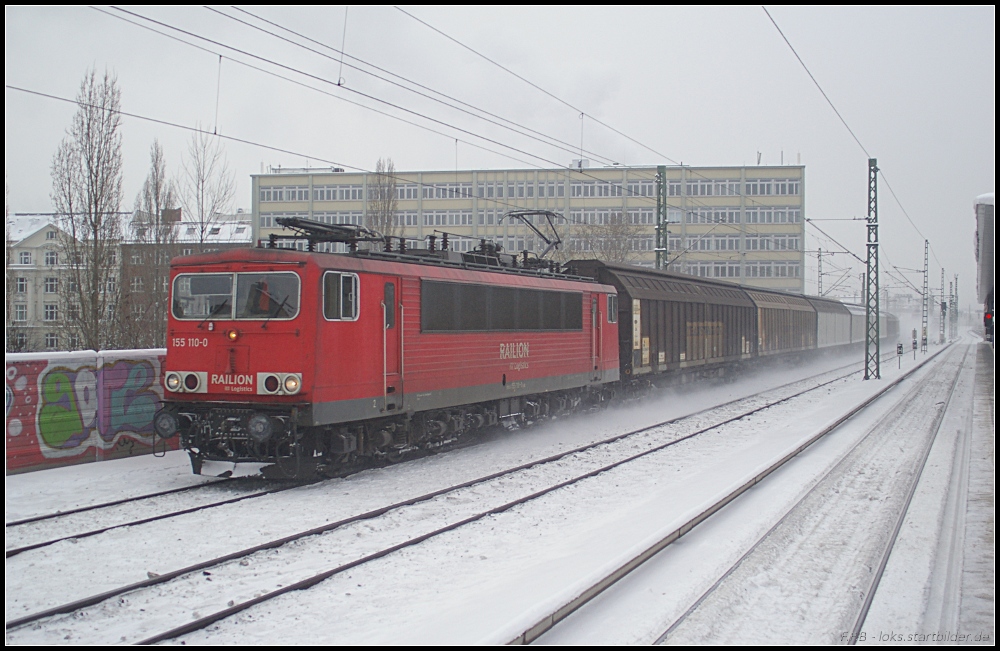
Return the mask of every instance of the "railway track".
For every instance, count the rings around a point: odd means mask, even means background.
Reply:
[[[853,628],[860,629],[894,539],[954,389],[959,355],[953,350],[900,397],[885,395],[920,368],[916,367],[809,438],[799,451],[844,428],[849,430],[786,473],[758,494],[757,484],[799,452],[793,451],[646,549],[579,590],[578,603],[564,603],[549,613],[552,618],[525,632],[529,642],[554,627],[543,643],[567,644],[593,633],[592,621],[620,621],[641,602],[651,603],[626,626],[630,632],[601,638],[603,644],[626,641],[663,644],[752,643],[798,640],[808,643],[842,643],[850,640]],[[649,571],[642,570],[589,609],[587,602],[667,546],[745,491],[747,499],[717,518],[695,540],[661,560]],[[840,616],[837,624],[824,627],[820,620]],[[555,627],[578,609],[579,618]],[[662,599],[657,588],[670,584]],[[827,640],[820,631],[838,631]]]
[[[64,541],[86,538],[124,527],[137,526],[231,504],[287,490],[302,484],[239,478],[217,481],[83,507],[62,512],[43,515],[5,523],[5,557],[9,558]],[[135,518],[136,509],[144,510],[144,517]],[[217,495],[221,492],[230,493],[228,497],[220,500]]]
[[[121,505],[164,496],[198,490],[219,482],[213,481],[177,488],[100,503],[24,518],[4,523],[6,528],[14,527],[64,517],[70,515],[108,508]]]
[[[799,619],[807,617],[811,631],[838,631],[825,643],[865,642],[864,623],[959,378],[967,353],[967,349],[952,376],[944,381],[937,374],[924,377],[910,394],[884,417],[808,490],[761,538],[656,639],[656,644],[753,639],[754,623],[769,620],[767,635],[787,640],[796,637],[796,630],[784,630],[773,613],[798,611]],[[830,604],[824,598],[825,590],[816,584],[835,584],[841,592],[849,585],[853,597]],[[809,617],[809,600],[822,603],[823,616]],[[748,595],[747,584],[759,586]],[[759,585],[764,574],[768,575],[764,586]],[[803,571],[804,566],[816,568],[813,572]],[[718,617],[725,610],[725,623]]]
[[[142,525],[193,513],[279,492],[311,482],[285,483],[275,487],[275,479],[262,486],[256,486],[259,482],[255,477],[219,480],[101,503],[68,510],[25,518],[5,523],[5,558],[10,558],[26,552],[46,547],[63,541],[76,540],[102,534],[115,529]],[[234,487],[233,485],[252,485],[250,492],[219,500],[202,502],[201,498],[208,491]],[[140,518],[130,514],[134,506],[145,503],[147,513]],[[180,501],[180,508],[172,507],[171,500]],[[847,365],[827,372],[837,372],[853,365]],[[469,443],[461,443],[453,447],[463,447]],[[202,494],[191,499],[190,493]]]
[[[8,640],[38,641],[45,638],[44,628],[59,631],[59,637],[90,643],[100,640],[102,615],[119,617],[124,609],[130,611],[127,618],[139,625],[120,639],[103,641],[154,642],[176,637],[292,591],[306,589],[329,578],[469,524],[511,509],[641,458],[645,457],[849,377],[840,369],[769,390],[767,398],[760,394],[626,433],[542,459],[301,532],[85,598],[7,621]],[[164,609],[147,607],[152,603],[177,602],[169,596],[179,590],[189,594],[193,589],[203,596],[195,601],[216,604],[215,612],[192,619],[179,603],[167,608],[184,625],[162,628]],[[327,558],[341,554],[343,561],[319,573],[297,578],[269,567],[268,556],[277,553],[279,567],[296,564],[295,554]],[[428,526],[417,536],[387,536],[358,543],[363,532],[372,530],[405,531],[414,518],[440,526]],[[246,574],[268,577],[246,586]],[[493,496],[491,504],[483,505],[482,493]],[[456,502],[472,505],[463,511],[455,508]],[[230,598],[241,590],[246,593],[239,599]],[[148,605],[141,609],[129,606],[140,603]],[[74,634],[63,631],[83,627]]]

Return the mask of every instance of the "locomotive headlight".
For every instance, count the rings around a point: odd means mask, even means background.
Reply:
[[[173,372],[168,372],[165,377],[165,385],[168,390],[175,392],[179,390],[181,386],[181,378],[180,374]]]
[[[285,377],[283,385],[284,389],[287,394],[294,394],[298,392],[301,386],[301,381],[299,376],[295,374],[290,374]]]
[[[277,376],[270,374],[265,377],[263,381],[263,387],[266,393],[270,393],[272,394],[277,392],[280,386]]]
[[[186,390],[192,392],[196,392],[201,385],[200,379],[196,373],[187,373],[184,378],[183,382]]]
[[[264,414],[258,413],[252,416],[248,422],[248,432],[250,437],[259,444],[266,442],[272,435],[274,430],[273,420]]]
[[[158,435],[165,439],[173,437],[178,432],[178,420],[175,415],[167,411],[159,411],[154,418],[154,427]]]
[[[239,332],[235,329],[231,329],[226,332],[226,336],[229,341],[235,342],[239,337]]]

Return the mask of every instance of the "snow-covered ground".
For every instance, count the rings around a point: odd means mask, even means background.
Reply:
[[[815,392],[812,396],[726,426],[697,441],[680,445],[524,505],[335,576],[310,589],[285,595],[183,638],[194,643],[429,643],[506,642],[522,632],[544,611],[657,534],[698,511],[699,507],[832,420],[850,404],[878,390],[878,382],[862,382],[855,377]],[[485,437],[478,445],[162,522],[58,544],[8,559],[6,590],[8,619],[184,566],[546,456],[641,426],[679,416],[817,372],[799,367],[731,384],[673,392],[642,404],[557,421],[521,431]],[[296,543],[296,550],[271,551],[163,586],[160,593],[117,599],[88,610],[86,616],[66,616],[36,633],[33,626],[7,633],[8,643],[71,643],[137,641],[148,634],[195,618],[368,551],[389,539],[416,535],[482,501],[501,498],[510,487],[451,496],[451,502],[412,509],[375,529],[362,525],[319,540]],[[182,454],[159,459],[148,457],[7,477],[7,521],[197,482]],[[759,525],[737,519],[724,526],[726,509],[660,555],[681,555],[702,538],[723,547],[727,540],[759,537]],[[845,453],[826,440],[795,461],[778,474],[810,476]],[[683,576],[706,571],[683,561],[660,595],[680,603],[686,594]],[[614,629],[623,636],[608,642],[650,641],[610,615],[590,616],[599,630]],[[786,500],[802,494],[802,481],[780,482]],[[882,366],[886,381],[897,373],[895,360]],[[864,431],[867,416],[851,423],[857,437]],[[754,508],[765,513],[776,508],[769,497]],[[645,611],[654,611],[665,599],[647,599]],[[694,550],[692,560],[714,554]],[[816,366],[835,367],[837,360],[825,360]],[[903,356],[903,371],[914,364]]]

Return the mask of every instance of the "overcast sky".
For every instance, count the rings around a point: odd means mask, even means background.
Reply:
[[[995,190],[995,8],[811,8],[769,8],[773,17],[857,137],[860,146],[836,116],[761,7],[491,8],[406,8],[410,13],[538,85],[558,100],[524,83],[393,7],[354,7],[346,8],[249,8],[257,15],[327,45],[372,64],[579,148],[582,129],[585,158],[627,164],[754,165],[802,162],[806,167],[806,218],[818,220],[863,217],[867,210],[867,152],[877,159],[902,208],[880,178],[880,232],[883,259],[901,268],[922,269],[924,236],[932,242],[931,286],[939,285],[941,267],[959,276],[962,305],[975,300],[972,203],[977,195]],[[580,156],[470,117],[357,71],[361,63],[311,44],[328,59],[203,8],[141,8],[128,10],[163,23],[159,26],[108,8],[5,7],[5,167],[11,212],[51,212],[51,161],[76,106],[14,90],[10,86],[72,99],[89,69],[116,74],[125,111],[292,152],[226,141],[227,158],[238,180],[237,206],[250,210],[250,176],[269,166],[337,165],[372,170],[380,157],[393,159],[398,170],[454,169],[461,168],[554,167]],[[130,209],[148,168],[148,149],[155,138],[163,145],[170,170],[178,174],[192,132],[127,116],[123,121],[126,209]],[[862,222],[816,221],[816,225],[863,258],[865,230]],[[852,267],[852,289],[863,266],[845,254],[824,259],[824,270]],[[841,249],[807,224],[808,251]],[[816,291],[816,255],[807,252],[807,291]],[[437,134],[343,101],[363,104],[441,132]],[[125,17],[194,44],[197,48],[121,20]],[[252,17],[227,7],[219,10],[262,26]],[[638,145],[598,124],[591,116],[630,136]],[[170,29],[179,28],[217,42],[212,43]],[[239,61],[287,78],[268,75]]]

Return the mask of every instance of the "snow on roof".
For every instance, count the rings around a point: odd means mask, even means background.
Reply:
[[[208,223],[203,225],[197,222],[189,221],[178,222],[175,226],[175,238],[178,243],[197,243],[202,241],[202,226],[204,226],[204,241],[218,243],[250,243],[252,239],[252,223],[248,220],[232,220],[226,219]]]
[[[14,215],[8,219],[6,227],[7,232],[6,234],[13,243],[17,244],[46,227],[53,224],[50,216],[29,215],[25,216]]]
[[[980,195],[976,198],[975,204],[978,205],[983,204],[990,205],[994,205],[994,194],[995,193],[991,192]]]

